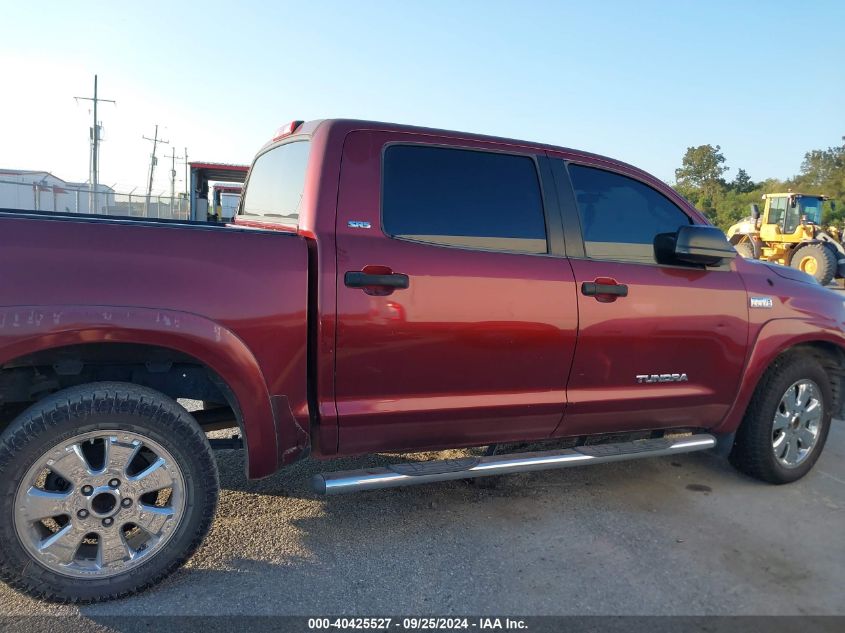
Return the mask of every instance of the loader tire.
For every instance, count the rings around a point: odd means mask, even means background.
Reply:
[[[735,245],[735,249],[740,256],[746,259],[756,259],[753,245],[749,242],[741,242]]]
[[[791,260],[791,266],[813,276],[820,285],[827,286],[834,278],[837,268],[837,258],[831,249],[821,243],[804,245],[796,249]]]

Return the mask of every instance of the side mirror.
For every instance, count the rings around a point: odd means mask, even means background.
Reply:
[[[759,207],[756,203],[752,203],[750,206],[752,219],[756,220],[760,218],[760,212]]]
[[[654,240],[655,260],[661,264],[672,264],[704,266],[714,266],[736,257],[737,253],[723,232],[716,227],[705,225],[685,225],[680,227],[676,233],[666,233],[657,235]]]

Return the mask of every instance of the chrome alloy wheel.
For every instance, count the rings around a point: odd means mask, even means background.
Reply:
[[[14,511],[15,530],[24,548],[38,563],[56,573],[77,578],[105,578],[117,575],[148,560],[162,549],[173,535],[185,512],[185,480],[172,455],[158,443],[143,435],[122,431],[103,430],[82,434],[63,441],[46,452],[28,470],[17,490]]]
[[[776,458],[781,465],[787,468],[793,468],[801,464],[812,452],[818,441],[823,417],[823,403],[820,389],[816,383],[808,379],[803,379],[790,386],[782,397],[775,414],[772,433],[772,447]]]

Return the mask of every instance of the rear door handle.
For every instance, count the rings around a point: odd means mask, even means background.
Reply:
[[[407,289],[409,286],[409,279],[408,275],[396,273],[386,274],[372,274],[356,271],[350,271],[345,273],[344,280],[345,285],[350,288],[385,287],[399,289]]]
[[[603,296],[628,297],[628,286],[624,284],[609,284],[593,282],[583,282],[581,288],[582,294],[586,296]]]

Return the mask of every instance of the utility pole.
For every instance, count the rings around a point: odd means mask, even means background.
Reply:
[[[97,106],[100,101],[116,104],[115,100],[103,99],[98,97],[98,77],[95,73],[94,80],[94,90],[93,97],[75,97],[76,100],[88,100],[93,102],[93,125],[90,131],[91,146],[89,184],[89,212],[94,213],[96,210],[96,202],[95,197],[98,193],[99,161],[100,124],[97,117]]]
[[[185,186],[186,198],[190,198],[190,193],[189,189],[191,185],[190,180],[190,173],[188,153],[187,146],[184,149],[185,173]]]
[[[149,182],[147,192],[147,197],[150,197],[153,184],[155,167],[157,163],[156,152],[157,146],[159,143],[164,144],[169,144],[169,141],[159,139],[158,134],[158,124],[156,124],[154,136],[152,139],[145,136],[141,137],[145,140],[151,141],[153,143],[153,147],[151,155],[149,174]]]
[[[184,150],[185,182],[185,188],[184,205],[187,212],[187,219],[191,219],[191,195],[190,190],[191,186],[190,177],[190,170],[187,146]],[[180,204],[180,213],[183,207]]]
[[[175,148],[173,148],[170,155],[165,155],[165,158],[171,158],[170,183],[171,185],[170,190],[170,194],[171,200],[175,198],[175,190],[176,172],[175,165],[177,159],[182,160],[183,157],[177,156],[175,154]]]

